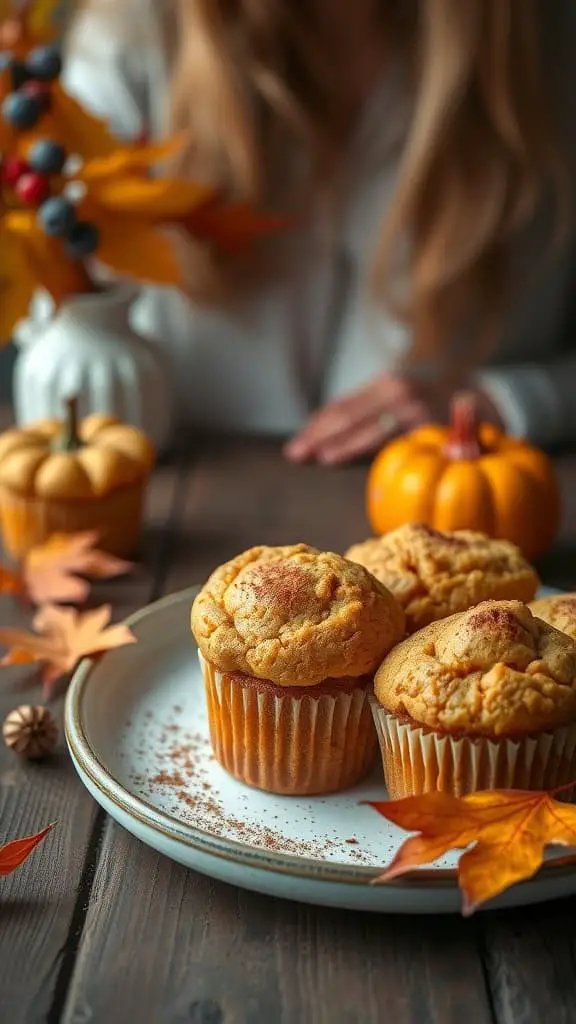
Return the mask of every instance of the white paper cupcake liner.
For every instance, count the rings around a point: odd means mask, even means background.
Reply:
[[[387,789],[391,800],[432,791],[447,792],[459,796],[485,789],[547,790],[568,784],[576,778],[576,725],[564,726],[540,735],[498,740],[481,737],[455,737],[443,735],[399,719],[385,710],[375,697],[370,700],[379,741]],[[565,792],[564,799],[571,795]]]
[[[206,690],[211,741],[216,759],[232,775],[251,786],[271,792],[288,795],[328,793],[351,786],[367,774],[375,761],[377,741],[370,709],[367,686],[352,691],[314,696],[280,692],[278,687],[264,688],[243,683],[233,676],[220,673],[200,657]]]

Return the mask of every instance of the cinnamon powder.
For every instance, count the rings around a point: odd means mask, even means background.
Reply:
[[[224,807],[210,779],[209,762],[214,760],[208,735],[186,731],[181,723],[173,720],[154,723],[152,713],[146,712],[145,735],[138,738],[137,752],[140,757],[150,759],[145,769],[129,777],[142,796],[156,803],[159,797],[166,811],[204,831],[265,850],[316,859],[324,859],[327,854],[342,850],[343,860],[371,864],[370,858],[359,849],[349,849],[359,845],[357,839],[351,838],[344,840],[323,836],[302,840],[286,835],[274,823],[279,820],[278,814],[270,815],[270,824],[247,821],[237,814],[231,815]],[[248,803],[249,792],[238,795],[238,802]],[[173,711],[178,717],[181,713],[181,707],[175,705]],[[268,808],[262,807],[262,815],[268,814]]]

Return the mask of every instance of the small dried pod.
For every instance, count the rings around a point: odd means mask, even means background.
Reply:
[[[4,721],[2,729],[5,744],[16,753],[28,759],[40,759],[53,752],[58,740],[58,727],[51,712],[43,706],[22,705],[10,712]]]

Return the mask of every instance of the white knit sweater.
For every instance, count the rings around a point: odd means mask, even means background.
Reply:
[[[392,194],[410,110],[399,76],[389,75],[369,104],[348,155],[346,201],[337,223],[325,224],[319,217],[297,238],[292,269],[283,281],[253,297],[235,316],[195,308],[176,292],[151,288],[144,293],[135,313],[139,328],[165,348],[170,367],[177,413],[192,423],[279,434],[296,430],[314,406],[366,383],[379,372],[394,367],[409,343],[407,331],[370,300],[369,274],[377,232]],[[482,374],[484,383],[499,404],[512,431],[544,444],[576,437],[576,352],[570,318],[572,301],[576,296],[572,246],[541,269],[534,270],[546,228],[544,215],[518,241],[515,258],[516,279],[505,338],[495,363]],[[67,66],[67,87],[124,136],[135,136],[144,128],[157,136],[165,131],[164,111],[168,73],[160,47],[131,48],[125,38],[111,35],[111,23],[87,15],[77,28]],[[566,126],[566,151],[573,162],[576,130],[571,73],[576,32],[576,5],[570,0],[555,0],[546,27],[545,46],[561,119]],[[140,18],[154,19],[155,0],[132,0]],[[149,34],[160,40],[159,30]]]

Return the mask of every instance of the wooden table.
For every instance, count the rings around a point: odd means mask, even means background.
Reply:
[[[186,870],[137,842],[102,812],[79,783],[63,746],[51,761],[37,765],[24,763],[0,747],[0,836],[5,839],[34,832],[56,818],[60,824],[21,870],[0,882],[0,1021],[10,1024],[186,1024],[494,1024],[572,1024],[576,1019],[576,899],[513,911],[479,914],[472,919],[384,916],[336,911],[294,904],[242,891]],[[141,568],[131,577],[99,588],[96,598],[113,600],[117,618],[163,595],[202,580],[213,566],[251,544],[303,541],[338,551],[368,532],[363,510],[364,467],[329,470],[285,465],[276,444],[262,441],[218,441],[184,444],[181,454],[156,472],[150,490]],[[576,588],[575,524],[543,567],[547,582]],[[558,463],[566,500],[567,524],[576,523],[576,457],[564,457]],[[0,679],[0,716],[39,693],[18,690],[9,669]],[[2,625],[17,621],[20,614],[6,598],[0,604]]]

